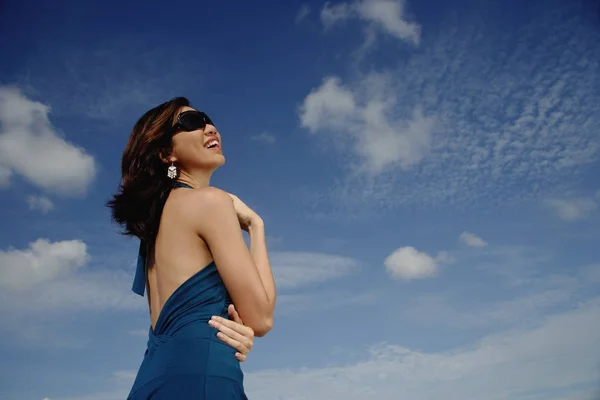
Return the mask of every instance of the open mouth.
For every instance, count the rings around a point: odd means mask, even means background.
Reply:
[[[211,139],[203,146],[208,149],[212,149],[220,147],[219,141],[216,139]]]

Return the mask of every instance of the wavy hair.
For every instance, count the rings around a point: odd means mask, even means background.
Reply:
[[[165,203],[173,185],[173,180],[167,177],[168,163],[164,162],[172,152],[172,137],[168,134],[173,124],[179,109],[191,105],[186,97],[177,97],[148,111],[138,120],[134,126],[122,156],[121,163],[122,180],[115,195],[107,202],[107,206],[111,209],[112,219],[123,228],[122,234],[129,236],[135,236],[149,243],[153,243],[157,234],[160,220]]]

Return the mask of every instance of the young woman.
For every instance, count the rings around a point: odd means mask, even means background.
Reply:
[[[263,336],[272,328],[275,303],[275,287],[267,253],[263,220],[237,197],[209,185],[211,174],[225,162],[220,135],[207,115],[190,107],[188,99],[178,97],[146,112],[135,125],[122,157],[122,181],[118,192],[108,204],[114,220],[124,227],[124,234],[136,236],[142,240],[133,290],[142,296],[147,288],[151,324],[147,350],[128,398],[132,400],[143,399],[204,399],[213,400],[246,399],[239,361],[243,360],[254,335]],[[249,232],[250,246],[246,246],[241,229]],[[241,318],[235,322],[237,315],[231,304],[235,304]],[[225,343],[217,338],[217,329],[223,336]],[[235,319],[231,322],[228,313]]]

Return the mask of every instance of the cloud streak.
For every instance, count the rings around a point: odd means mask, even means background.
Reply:
[[[361,264],[359,261],[352,258],[329,254],[306,252],[272,252],[269,256],[275,279],[278,288],[285,289],[299,288],[339,278],[357,272]]]

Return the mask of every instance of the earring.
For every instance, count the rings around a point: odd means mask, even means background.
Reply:
[[[177,169],[172,163],[170,167],[168,167],[168,169],[167,176],[171,179],[175,179],[177,175]]]

